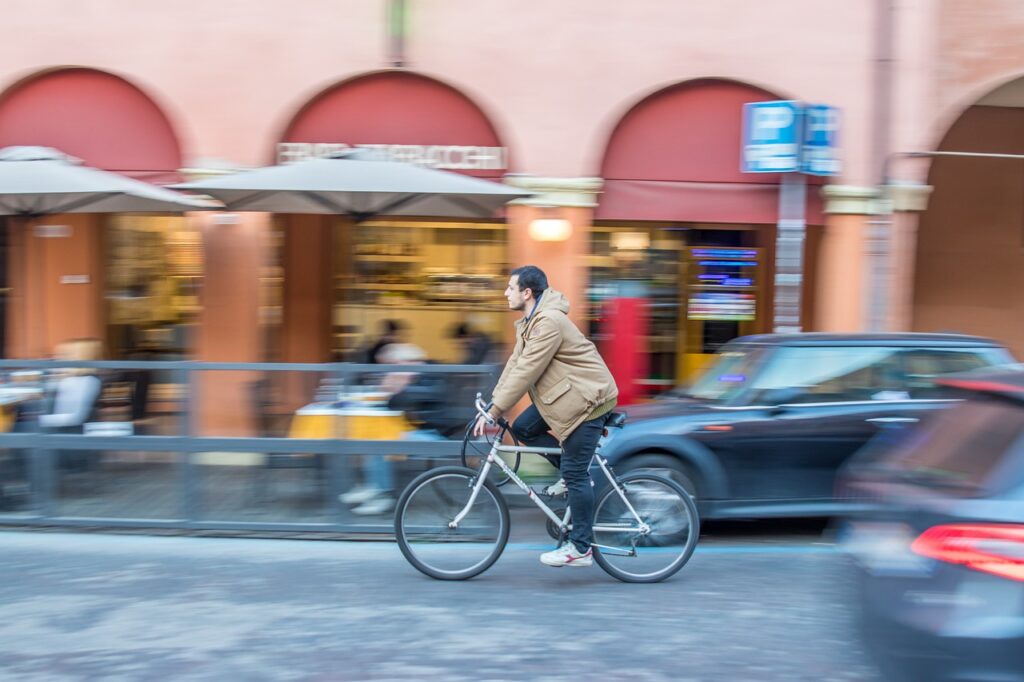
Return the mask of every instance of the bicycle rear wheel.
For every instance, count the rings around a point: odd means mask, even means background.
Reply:
[[[432,578],[443,580],[463,580],[476,576],[489,568],[500,556],[508,540],[510,523],[508,505],[492,481],[486,480],[465,516],[454,529],[449,524],[470,503],[477,472],[459,467],[444,467],[423,473],[412,481],[403,492],[396,507],[395,526],[396,539],[403,554],[414,567]]]
[[[674,481],[654,474],[636,472],[622,477],[619,482],[629,506],[612,486],[608,486],[595,505],[594,538],[594,559],[608,573],[621,581],[644,583],[661,581],[676,573],[688,561],[697,545],[700,526],[697,508],[690,495]]]

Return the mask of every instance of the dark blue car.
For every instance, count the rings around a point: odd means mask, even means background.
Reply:
[[[624,428],[614,430],[603,451],[618,472],[651,468],[676,480],[695,496],[705,518],[792,516],[829,516],[845,509],[850,503],[834,499],[835,476],[840,467],[869,440],[882,433],[915,423],[928,414],[956,403],[960,399],[935,381],[939,376],[1013,362],[1007,350],[993,341],[970,336],[927,334],[806,334],[741,337],[725,346],[707,372],[690,388],[650,404],[625,408],[629,418]]]
[[[1011,373],[992,372],[944,381],[946,388],[962,390],[972,397],[947,412],[935,415],[921,425],[888,443],[873,444],[852,460],[841,476],[840,493],[871,502],[871,507],[844,523],[843,544],[855,560],[856,598],[864,640],[887,676],[895,679],[1024,681],[1024,370]]]

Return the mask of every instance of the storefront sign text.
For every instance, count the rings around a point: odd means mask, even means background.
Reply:
[[[278,144],[278,164],[286,164],[316,158],[326,157],[350,148],[356,148],[369,151],[376,157],[385,160],[410,163],[438,169],[459,170],[503,170],[507,168],[507,147],[493,147],[444,145],[412,145],[321,143],[284,142]]]

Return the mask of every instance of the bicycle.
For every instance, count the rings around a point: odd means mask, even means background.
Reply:
[[[416,569],[433,578],[443,580],[465,580],[483,573],[497,561],[508,542],[510,527],[509,507],[495,480],[487,476],[495,469],[505,476],[500,482],[513,481],[545,515],[561,542],[568,541],[572,515],[568,507],[560,518],[516,473],[520,454],[561,454],[561,449],[502,444],[502,440],[511,427],[505,419],[491,420],[479,394],[475,400],[476,411],[499,429],[479,468],[449,466],[427,471],[412,481],[401,493],[395,514],[395,537],[404,556]],[[697,508],[691,496],[676,482],[656,474],[640,471],[618,477],[599,454],[611,428],[621,427],[626,416],[616,413],[610,418],[590,464],[596,463],[607,481],[595,497],[593,558],[606,573],[625,582],[654,583],[672,576],[686,564],[696,547],[700,526]],[[515,455],[515,469],[508,464],[501,455]],[[465,440],[462,461],[467,461]]]

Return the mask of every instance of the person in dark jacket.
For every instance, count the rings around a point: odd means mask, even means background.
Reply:
[[[461,347],[462,351],[458,364],[477,365],[491,362],[491,354],[494,344],[488,335],[472,327],[467,323],[461,323],[453,329],[452,336]]]
[[[368,364],[383,364],[383,360],[379,357],[382,350],[389,345],[401,343],[404,335],[405,326],[402,322],[392,319],[386,319],[381,321],[381,333],[379,337],[368,349],[364,361]]]

